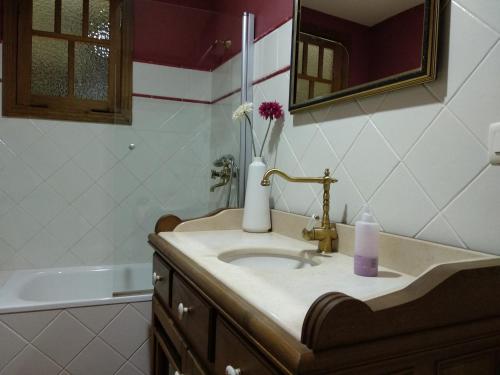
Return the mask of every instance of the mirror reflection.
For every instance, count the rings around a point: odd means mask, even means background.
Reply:
[[[296,15],[296,29],[294,37],[295,57],[293,63],[293,81],[292,107],[344,92],[350,94],[362,91],[364,87],[382,86],[386,81],[423,73],[426,53],[426,9],[430,8],[432,1],[418,0],[373,0],[368,2],[361,0],[300,0],[297,9],[300,11]]]

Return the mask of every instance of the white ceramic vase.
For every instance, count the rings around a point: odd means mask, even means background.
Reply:
[[[247,232],[260,233],[268,232],[271,228],[271,222],[269,202],[270,192],[270,186],[261,186],[261,180],[267,169],[266,165],[261,157],[255,157],[249,167],[246,190],[244,211],[242,229]]]

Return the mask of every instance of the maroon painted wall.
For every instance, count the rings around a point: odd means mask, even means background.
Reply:
[[[370,80],[375,80],[392,75],[401,73],[415,69],[420,68],[421,64],[421,53],[423,42],[422,36],[424,24],[424,5],[420,5],[401,13],[382,22],[371,28],[370,36],[371,38],[371,56],[379,56],[370,63]]]
[[[348,49],[350,57],[349,76],[349,87],[373,81],[388,76],[419,68],[421,63],[421,56],[424,7],[421,5],[394,16],[376,25],[369,27],[307,8],[303,8],[301,12],[301,29],[310,33],[339,41]]]
[[[314,35],[322,36],[328,39],[333,39],[343,44],[349,52],[349,59],[350,63],[349,70],[349,86],[352,87],[369,81],[369,73],[367,68],[367,64],[369,48],[367,45],[369,28],[363,25],[340,18],[336,17],[307,8],[302,8],[301,13],[301,30]]]
[[[151,0],[134,0],[135,21],[134,30],[134,60],[144,62],[191,68],[209,69],[213,61],[213,54],[208,55],[202,62],[201,58],[210,45],[211,41],[215,40],[215,34],[212,27],[217,18],[217,13],[210,11],[169,4],[163,2]]]
[[[241,18],[243,11],[249,11],[256,14],[256,37],[260,37],[292,17],[292,0],[149,0],[134,0],[135,21],[134,50],[134,59],[138,61],[203,70],[212,70],[241,51]],[[234,42],[230,51],[225,51],[222,47],[217,46],[206,53],[211,47],[216,39],[230,39]],[[0,13],[3,7],[4,0],[0,0]],[[0,14],[0,39],[2,19]]]
[[[237,1],[233,0],[134,0],[135,16],[135,46],[134,59],[139,61],[197,69],[212,70],[241,51],[241,21],[243,12],[248,11],[256,14],[256,37],[259,38],[291,18],[293,5],[292,0],[241,0]],[[232,40],[232,47],[226,51],[220,45],[212,48],[214,40]]]

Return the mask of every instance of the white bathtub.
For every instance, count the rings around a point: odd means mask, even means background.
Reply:
[[[148,263],[137,264],[114,266],[54,268],[42,270],[29,270],[15,271],[0,289],[0,314],[6,313],[55,309],[84,306],[150,301],[152,289],[151,280],[152,265]],[[112,296],[117,292],[133,292],[129,295]],[[139,291],[139,294],[132,293]]]

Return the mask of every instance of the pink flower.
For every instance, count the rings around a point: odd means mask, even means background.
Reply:
[[[259,113],[264,119],[269,120],[267,119],[273,120],[283,118],[284,114],[282,107],[278,102],[264,102],[260,105],[259,109]]]

